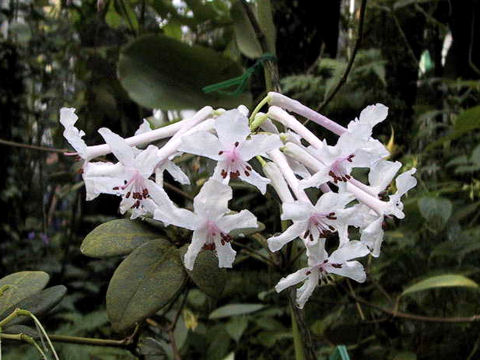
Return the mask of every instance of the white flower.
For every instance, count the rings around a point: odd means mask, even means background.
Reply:
[[[63,135],[76,151],[77,153],[82,159],[87,160],[87,146],[85,142],[82,138],[85,134],[85,132],[76,128],[75,125],[79,117],[75,114],[75,108],[64,108],[66,107],[60,109],[60,122],[65,128]]]
[[[163,172],[166,171],[178,182],[185,185],[190,184],[190,180],[180,167],[171,160],[178,154],[174,154],[167,158],[163,160],[158,163],[155,169],[155,179],[157,184],[163,186]],[[135,136],[153,131],[148,121],[144,119],[142,123],[139,127],[137,131],[135,132]]]
[[[114,194],[122,197],[120,208],[121,214],[125,213],[128,209],[133,208],[132,218],[137,217],[151,211],[151,204],[149,198],[151,190],[158,187],[153,181],[148,178],[152,175],[154,169],[158,162],[157,154],[159,149],[152,145],[148,146],[145,150],[141,151],[129,146],[124,139],[106,128],[101,128],[99,132],[105,140],[118,160],[119,164],[90,163],[84,174],[84,178],[87,190],[88,198],[93,198],[101,193]],[[162,189],[158,190],[164,194],[162,201],[167,201],[168,197]]]
[[[216,179],[224,179],[225,183],[232,179],[238,178],[257,187],[264,194],[266,190],[266,184],[270,181],[259,175],[248,163],[249,160],[258,155],[280,147],[282,143],[277,135],[268,135],[264,134],[256,135],[252,135],[247,141],[247,138],[250,134],[247,117],[242,114],[239,110],[235,109],[226,112],[218,117],[215,121],[216,136],[209,132],[201,131],[182,137],[182,144],[178,150],[207,157],[218,161],[213,177]]]
[[[335,146],[330,146],[324,141],[308,148],[308,151],[324,165],[311,177],[302,181],[302,186],[307,187],[316,187],[328,181],[332,181],[336,184],[340,182],[346,182],[351,179],[350,171],[355,167],[369,167],[374,166],[376,162],[389,155],[389,153],[381,143],[371,137],[373,127],[386,118],[388,112],[388,108],[381,104],[366,107],[360,114],[360,119],[355,119],[349,123],[347,131],[340,136]]]
[[[209,179],[203,186],[199,193],[194,200],[194,211],[178,208],[171,202],[160,205],[154,213],[154,218],[165,223],[193,230],[192,242],[189,246],[184,258],[185,268],[192,270],[197,256],[201,249],[215,250],[219,261],[219,267],[231,267],[235,258],[236,253],[233,249],[230,243],[231,238],[228,234],[234,229],[245,228],[252,228],[257,227],[256,217],[249,210],[243,210],[238,213],[229,215],[228,203],[232,196],[232,189],[227,185],[214,179]],[[152,199],[156,200],[154,194]]]
[[[342,214],[343,209],[351,200],[350,196],[343,194],[329,192],[322,195],[314,206],[310,203],[305,201],[297,201],[290,203],[284,203],[282,207],[282,213],[281,220],[292,220],[294,223],[281,234],[268,239],[268,244],[271,251],[276,251],[282,248],[284,245],[300,236],[308,246],[312,246],[316,244],[320,238],[325,238],[331,234],[345,226],[345,220]],[[339,235],[344,234],[343,230]]]
[[[319,244],[311,248],[307,248],[308,260],[308,267],[303,268],[281,279],[275,287],[277,293],[301,282],[305,282],[297,291],[296,301],[299,308],[303,308],[306,302],[312,294],[319,281],[324,278],[327,279],[328,274],[334,274],[350,278],[358,282],[365,282],[366,276],[362,263],[350,260],[364,256],[369,253],[368,248],[359,241],[351,241],[336,250],[329,256],[321,244]]]

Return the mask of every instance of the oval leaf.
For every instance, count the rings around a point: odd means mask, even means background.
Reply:
[[[49,280],[49,276],[47,273],[40,271],[22,271],[24,272],[19,272],[8,275],[0,280],[0,288],[7,286],[4,290],[0,297],[0,313],[4,313],[8,309],[14,306],[24,299],[42,290],[47,284]]]
[[[403,291],[402,295],[410,294],[415,292],[437,288],[446,287],[464,287],[477,288],[478,284],[472,280],[468,278],[461,275],[449,274],[434,276],[421,281],[409,287]]]
[[[153,232],[139,221],[134,221],[126,219],[117,219],[102,224],[97,227],[87,235],[82,243],[80,251],[85,255],[92,257],[101,258],[115,256],[126,255],[130,253],[135,249],[146,242],[159,237]],[[169,241],[163,240],[167,243]]]
[[[228,317],[245,314],[256,312],[265,306],[261,304],[230,304],[225,306],[218,308],[211,313],[209,317],[211,319],[215,319]]]
[[[0,316],[0,320],[4,318],[13,312],[17,308],[29,311],[35,315],[40,316],[46,313],[55,307],[64,297],[67,291],[66,287],[62,285],[58,285],[46,289],[37,294],[31,295],[8,309]],[[30,319],[26,317],[17,317],[8,323],[8,327],[14,325],[24,323]]]
[[[232,107],[242,104],[249,106],[251,101],[249,93],[237,97],[213,93],[206,94],[201,90],[205,86],[224,81],[241,75],[243,71],[239,65],[231,60],[208,48],[197,46],[190,46],[178,40],[161,35],[147,35],[138,38],[125,47],[121,53],[118,68],[119,79],[133,100],[146,107],[152,108],[171,109],[194,109],[208,105],[216,107]]]
[[[260,44],[257,38],[253,27],[249,19],[244,7],[240,1],[236,1],[231,8],[231,17],[234,23],[234,27],[235,39],[238,47],[241,52],[246,56],[250,58],[259,58],[262,54],[262,49]]]
[[[135,249],[117,268],[110,282],[107,292],[106,299],[107,313],[115,331],[121,331],[126,330],[145,318],[159,310],[173,298],[182,287],[186,279],[186,274],[176,248],[170,245],[166,245],[164,241],[152,240]]]
[[[192,272],[187,269],[187,273],[192,280],[198,287],[198,288],[211,297],[218,298],[222,293],[226,283],[226,270],[218,267],[218,259],[212,251],[201,251],[197,257]],[[185,245],[179,250],[182,261],[189,245]]]

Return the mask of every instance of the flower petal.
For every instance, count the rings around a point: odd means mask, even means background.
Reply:
[[[360,117],[359,119],[360,123],[369,125],[372,128],[379,123],[385,120],[388,115],[388,107],[380,103],[376,103],[378,104],[368,106],[360,112]]]
[[[174,179],[175,180],[181,184],[186,185],[190,184],[190,180],[188,177],[179,166],[174,163],[173,161],[167,160],[166,164],[165,165],[165,169]]]
[[[281,279],[280,280],[275,287],[276,292],[278,293],[289,287],[293,286],[299,283],[304,281],[308,277],[307,273],[312,270],[309,269],[311,268],[306,267],[299,270]]]
[[[146,133],[152,130],[149,122],[145,119],[144,118],[141,124],[134,134],[135,136],[138,135],[145,133]]]
[[[229,212],[228,203],[232,198],[232,189],[228,185],[211,178],[203,185],[198,195],[194,199],[194,209],[195,213],[210,220],[215,221],[221,216],[228,212]]]
[[[134,152],[133,148],[128,145],[124,139],[107,128],[100,128],[98,131],[105,141],[109,146],[116,158],[123,164],[127,166],[135,167]]]
[[[328,166],[323,168],[310,177],[305,179],[304,179],[299,182],[299,185],[303,188],[318,187],[326,183],[331,179],[329,175],[328,174],[329,170]]]
[[[243,181],[246,182],[258,188],[261,193],[265,195],[267,184],[271,183],[270,182],[270,180],[264,177],[263,177],[254,170],[252,169],[249,174],[249,176],[242,174],[238,177]]]
[[[312,269],[305,282],[301,287],[297,289],[296,299],[297,307],[302,309],[307,301],[313,293],[318,283],[320,275],[319,271],[316,269]]]
[[[281,220],[290,220],[297,221],[308,220],[313,213],[317,210],[311,204],[304,201],[296,201],[292,203],[284,203],[282,206],[282,211]]]
[[[241,158],[245,161],[249,160],[256,155],[265,154],[265,153],[278,148],[283,145],[278,135],[270,134],[272,135],[263,134],[258,135],[252,135],[251,139],[247,140],[240,146],[239,150]]]
[[[248,210],[243,210],[238,213],[230,215],[223,216],[223,217],[216,221],[217,226],[224,232],[228,234],[230,232],[235,229],[248,228],[257,228],[258,226],[256,217]]]
[[[343,246],[339,248],[332,253],[329,258],[329,263],[342,264],[352,259],[365,256],[369,254],[370,252],[366,245],[361,242],[357,240],[352,240]]]
[[[231,148],[235,142],[243,143],[243,142],[250,133],[250,129],[248,123],[248,118],[244,115],[237,109],[226,111],[226,112],[218,117],[215,122],[215,128],[219,139],[221,143],[224,148]]]
[[[280,235],[271,237],[267,240],[269,249],[273,252],[280,250],[284,245],[295,239],[305,232],[307,228],[307,222],[297,221],[299,222],[295,222],[282,233]]]
[[[231,268],[235,259],[236,253],[236,251],[234,250],[229,242],[222,244],[219,238],[215,238],[215,248],[218,259],[218,264],[220,268]]]
[[[360,262],[356,261],[350,261],[343,263],[340,268],[333,267],[329,268],[329,272],[342,276],[350,278],[356,281],[361,283],[366,280],[366,274],[363,266]]]
[[[207,238],[207,227],[203,227],[198,229],[193,232],[191,244],[188,247],[187,251],[184,256],[184,262],[186,269],[193,270],[194,265],[196,258],[204,245]]]
[[[383,241],[384,232],[382,226],[383,221],[383,217],[379,217],[378,219],[369,224],[366,228],[361,231],[360,241],[366,245],[371,251],[371,253],[374,257],[378,257],[380,255],[380,251],[381,245]]]
[[[75,113],[75,108],[61,108],[60,113],[60,122],[65,128],[63,135],[70,144],[76,151],[81,158],[86,159],[87,150],[87,146],[82,138],[85,134],[84,131],[80,130],[75,127],[75,124],[79,117]]]
[[[158,163],[158,148],[153,145],[149,145],[146,149],[140,152],[135,158],[135,166],[144,178],[149,178],[152,173],[153,173],[154,169]]]
[[[220,155],[218,154],[221,150],[222,147],[220,142],[216,136],[206,131],[199,131],[187,135],[189,136],[182,136],[182,142],[178,149],[180,151],[193,154],[210,158],[216,160],[220,159]]]
[[[375,188],[378,193],[386,189],[393,179],[395,175],[401,167],[402,165],[399,161],[394,162],[388,161],[378,161],[371,169],[368,176],[369,185]]]

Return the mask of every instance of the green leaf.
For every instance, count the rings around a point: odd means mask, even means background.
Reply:
[[[414,284],[410,286],[402,292],[401,296],[409,294],[420,291],[444,287],[464,287],[477,288],[478,284],[472,280],[466,277],[461,275],[449,274],[434,276],[423,280]]]
[[[234,22],[234,28],[235,38],[238,47],[241,52],[246,56],[253,59],[262,56],[262,49],[260,44],[256,36],[254,29],[242,4],[240,0],[233,3],[231,10],[231,17]]]
[[[248,325],[248,320],[247,318],[243,316],[239,317],[234,317],[227,322],[226,327],[227,332],[234,341],[238,343],[242,335],[246,329]]]
[[[411,352],[401,352],[396,354],[395,355],[393,359],[394,360],[416,360],[417,358],[416,354]]]
[[[428,221],[431,228],[441,230],[445,225],[450,217],[452,213],[452,203],[447,199],[439,197],[423,197],[419,199],[418,204],[421,215]]]
[[[244,94],[236,97],[214,93],[205,94],[202,90],[203,87],[241,75],[243,71],[239,65],[231,60],[208,48],[197,46],[191,46],[163,35],[147,35],[138,38],[123,48],[119,59],[118,72],[120,81],[133,100],[146,107],[152,108],[171,109],[194,109],[207,105],[230,108],[242,104],[249,106],[251,102],[250,94]]]
[[[201,251],[197,257],[192,271],[186,269],[189,276],[198,287],[201,290],[206,294],[212,297],[216,298],[220,297],[225,286],[227,277],[226,270],[218,267],[218,260],[213,251]],[[179,250],[182,261],[187,249],[188,245],[185,245]]]
[[[5,287],[3,292],[0,296],[0,313],[4,313],[8,309],[31,295],[35,294],[42,290],[47,284],[49,280],[49,276],[47,273],[39,271],[23,271],[8,275],[1,279],[0,280],[0,288]]]
[[[257,6],[257,13],[258,21],[263,32],[266,38],[268,46],[268,51],[273,54],[276,54],[276,46],[275,48],[276,40],[276,29],[273,20],[273,14],[270,0],[261,0],[256,2]]]
[[[10,314],[17,308],[29,311],[35,315],[38,316],[45,314],[56,306],[64,297],[67,291],[66,287],[62,285],[58,285],[46,289],[38,293],[32,295],[24,299],[8,309],[4,313],[0,315],[0,320],[3,319]],[[30,319],[26,317],[17,317],[7,324],[9,326],[24,323]]]
[[[209,315],[209,319],[216,319],[246,314],[253,313],[265,307],[261,304],[230,304],[216,309]]]
[[[106,297],[107,313],[115,331],[127,330],[145,318],[156,312],[174,298],[184,285],[186,278],[186,274],[176,248],[160,240],[152,240],[135,249],[117,268],[110,282]]]
[[[468,109],[459,114],[457,118],[455,123],[453,132],[450,133],[429,144],[426,148],[426,150],[430,150],[444,143],[458,138],[467,133],[480,128],[480,105],[473,107]]]
[[[134,221],[126,219],[117,219],[100,225],[88,234],[82,243],[80,250],[84,255],[92,257],[100,258],[124,255],[128,254],[141,245],[159,236],[153,232],[139,221]],[[161,240],[168,244],[168,240]]]

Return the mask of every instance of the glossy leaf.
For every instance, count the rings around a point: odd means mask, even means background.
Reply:
[[[253,313],[265,307],[261,304],[230,304],[222,307],[218,308],[212,312],[209,316],[210,319],[216,319],[246,314]]]
[[[105,223],[98,226],[86,236],[81,246],[81,251],[84,255],[92,257],[101,258],[115,256],[126,255],[130,253],[139,246],[158,237],[152,230],[138,221],[134,221],[126,219],[117,219]],[[167,243],[167,240],[161,240]]]
[[[39,271],[23,271],[8,275],[1,279],[0,280],[0,288],[3,288],[3,292],[0,297],[0,313],[4,313],[8,309],[14,306],[31,295],[35,294],[42,290],[47,284],[49,280],[49,276],[47,273]]]
[[[448,287],[461,287],[478,288],[478,284],[472,280],[466,277],[461,275],[449,274],[444,274],[446,275],[435,276],[425,279],[412,285],[405,289],[401,295],[405,295],[420,291],[428,290],[437,288]]]
[[[162,35],[147,35],[138,38],[126,46],[121,53],[118,68],[119,79],[133,100],[148,108],[175,109],[195,109],[207,105],[230,108],[242,104],[249,106],[251,101],[249,93],[237,97],[219,94],[215,92],[206,94],[202,91],[203,87],[239,76],[243,73],[242,67],[211,49],[199,46],[190,46],[178,40]]]
[[[107,292],[106,301],[108,315],[115,331],[123,331],[132,327],[137,323],[157,311],[173,299],[183,286],[186,279],[186,274],[176,248],[160,240],[152,240],[135,249],[117,268],[110,282]]]
[[[213,251],[201,251],[197,257],[192,271],[186,269],[189,276],[198,287],[201,290],[206,294],[212,297],[216,298],[220,297],[226,284],[227,276],[226,270],[218,267],[218,259]],[[182,261],[188,247],[188,244],[179,250]]]

